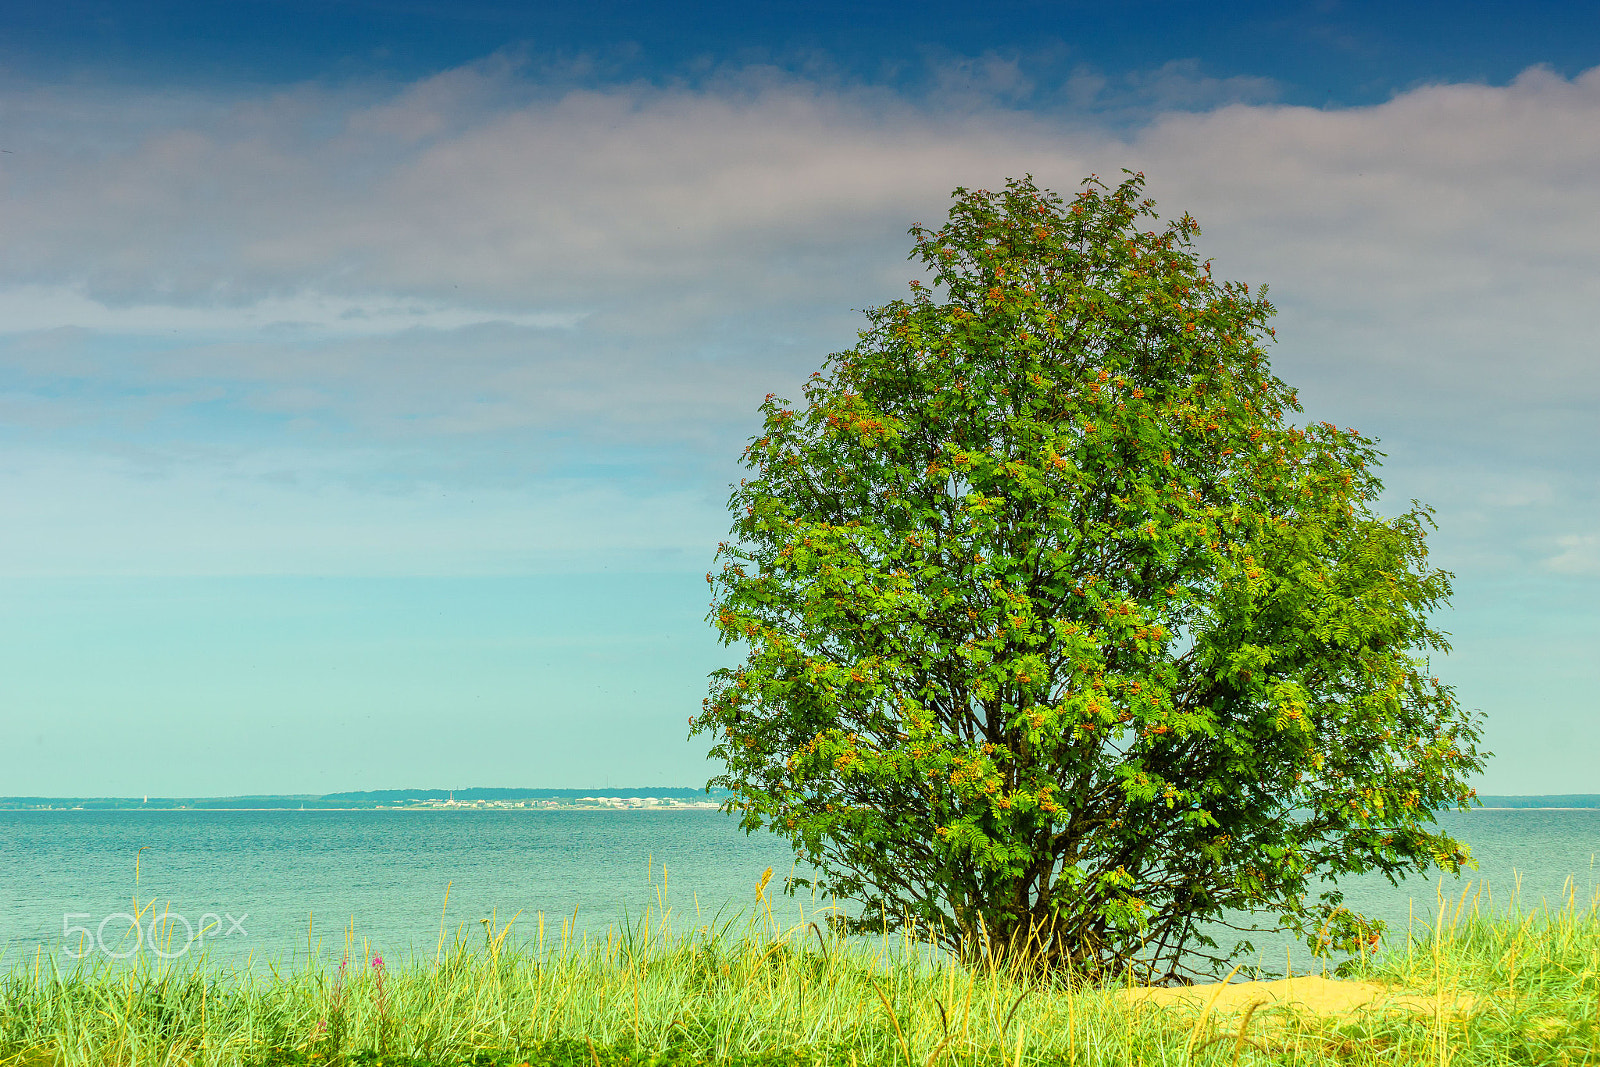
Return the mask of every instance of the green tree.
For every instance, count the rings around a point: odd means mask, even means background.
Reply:
[[[911,298],[869,310],[857,348],[830,356],[797,407],[769,395],[763,429],[743,454],[751,475],[732,493],[733,539],[719,547],[711,617],[724,642],[748,653],[740,667],[718,671],[692,732],[708,734],[746,831],[766,827],[789,838],[822,890],[860,902],[856,926],[912,920],[953,948],[1026,952],[1046,966],[1160,978],[1218,965],[1227,956],[1203,927],[1251,911],[1327,950],[1375,938],[1379,925],[1343,907],[1337,877],[1376,870],[1391,878],[1470,863],[1468,849],[1435,828],[1435,811],[1472,802],[1465,778],[1483,767],[1478,722],[1428,670],[1428,653],[1448,647],[1428,615],[1449,597],[1450,576],[1426,563],[1427,507],[1381,518],[1375,441],[1329,424],[1295,426],[1296,393],[1270,372],[1263,351],[1272,305],[1244,284],[1217,281],[1192,249],[1198,226],[1190,216],[1162,225],[1136,174],[1114,188],[1091,178],[1070,202],[1019,179],[1000,192],[958,190],[946,225],[910,231],[933,286],[911,281]]]

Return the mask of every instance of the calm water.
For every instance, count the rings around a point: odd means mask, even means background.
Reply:
[[[748,907],[761,872],[771,864],[781,878],[793,865],[784,843],[768,835],[745,836],[719,812],[546,812],[0,812],[0,967],[54,953],[65,961],[83,945],[95,952],[130,952],[139,946],[127,933],[135,892],[135,855],[139,858],[138,900],[171,912],[177,937],[165,949],[176,954],[189,927],[214,926],[205,948],[214,959],[296,961],[311,948],[338,959],[352,923],[357,946],[393,957],[433,952],[442,930],[481,939],[480,918],[523,913],[515,928],[532,934],[543,911],[548,937],[558,937],[562,919],[577,914],[577,927],[593,932],[658,902],[666,869],[666,895],[680,928]],[[1520,879],[1523,902],[1556,899],[1570,876],[1583,903],[1597,887],[1594,853],[1600,852],[1600,810],[1579,811],[1484,811],[1446,816],[1446,826],[1471,845],[1498,900]],[[1415,880],[1397,890],[1378,880],[1346,886],[1350,904],[1405,928],[1413,897],[1419,919],[1437,909],[1434,884]],[[1265,956],[1282,960],[1278,942],[1256,939]],[[1446,878],[1444,891],[1458,896],[1465,883]]]

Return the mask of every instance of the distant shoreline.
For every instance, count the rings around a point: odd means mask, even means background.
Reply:
[[[457,790],[395,790],[315,795],[269,795],[226,797],[0,797],[0,811],[140,811],[163,812],[196,811],[333,811],[710,811],[719,809],[730,797],[683,786],[611,791],[498,789],[480,788]],[[1479,797],[1480,804],[1467,811],[1600,811],[1600,794],[1555,794],[1551,795],[1496,795]]]
[[[0,812],[86,812],[90,813],[155,812],[226,813],[291,812],[309,814],[323,812],[497,812],[609,812],[626,811],[655,812],[716,811],[721,805],[716,803],[687,803],[667,806],[589,805],[560,804],[531,807],[478,807],[470,805],[445,806],[413,805],[346,807],[232,806],[165,806],[147,805],[86,807],[79,805],[35,805],[29,806],[0,804]]]
[[[1600,805],[1547,806],[1527,805],[1484,805],[1480,807],[1467,809],[1468,813],[1478,812],[1552,811],[1591,811],[1600,810]]]
[[[0,797],[0,811],[374,811],[540,811],[627,810],[654,811],[716,810],[729,794],[686,787],[659,787],[628,789],[522,789],[477,787],[453,790],[412,789],[320,794],[266,794],[212,797],[137,796],[133,797],[66,797],[20,796]]]

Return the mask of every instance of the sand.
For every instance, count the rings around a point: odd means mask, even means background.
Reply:
[[[1270,1012],[1275,1009],[1327,1018],[1345,1018],[1365,1013],[1377,1013],[1466,1015],[1472,1012],[1476,999],[1465,993],[1426,994],[1396,988],[1372,982],[1336,980],[1320,976],[1303,976],[1271,981],[1254,981],[1160,988],[1140,987],[1119,991],[1119,997],[1137,1004],[1177,1008],[1214,1015],[1238,1015],[1255,1005],[1257,1012]]]

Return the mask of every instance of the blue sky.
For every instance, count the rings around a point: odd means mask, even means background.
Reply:
[[[1195,213],[1222,275],[1270,285],[1280,311],[1274,368],[1301,389],[1309,413],[1383,438],[1391,508],[1416,496],[1439,509],[1434,558],[1457,574],[1453,653],[1437,668],[1489,722],[1486,792],[1600,792],[1598,443],[1600,218],[1600,11],[1581,4],[490,4],[61,2],[0,8],[0,794],[284,793],[401,786],[694,784],[707,770],[684,725],[723,654],[705,631],[703,574],[727,525],[721,506],[761,396],[787,392],[854,335],[860,309],[904,292],[908,225],[939,220],[954,185],[992,186],[1023,171],[1064,192],[1089,173],[1142,168],[1163,211]]]

